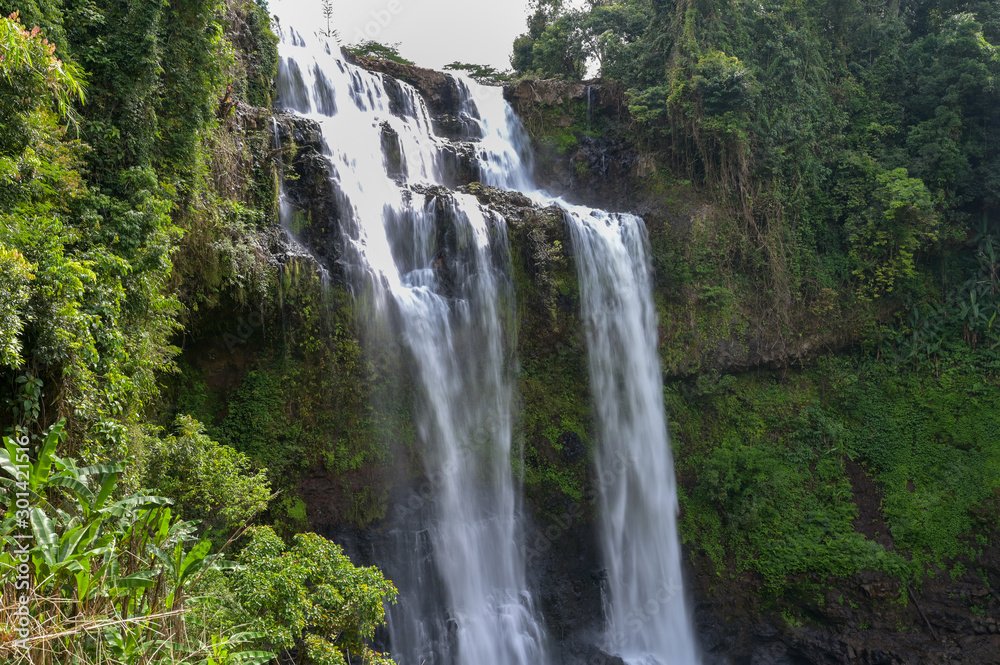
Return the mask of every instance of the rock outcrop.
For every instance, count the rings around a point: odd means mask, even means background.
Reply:
[[[276,142],[280,147],[282,164],[280,169],[283,191],[280,214],[282,225],[310,250],[324,268],[338,278],[342,277],[340,261],[342,236],[341,204],[331,181],[331,165],[325,153],[323,135],[317,122],[292,114],[276,114],[275,121]]]
[[[628,209],[634,206],[635,190],[633,179],[643,175],[647,166],[637,151],[614,126],[627,124],[628,112],[624,91],[620,85],[599,80],[578,83],[548,80],[525,80],[504,87],[504,96],[512,104],[534,141],[536,154],[536,179],[540,187],[592,206],[607,209]]]
[[[460,100],[458,84],[453,76],[437,71],[387,60],[359,56],[343,50],[343,55],[347,61],[371,71],[383,74],[386,78],[387,87],[392,87],[395,81],[402,81],[411,85],[419,91],[427,106],[435,131],[439,136],[456,139],[466,138],[469,126],[461,118]]]

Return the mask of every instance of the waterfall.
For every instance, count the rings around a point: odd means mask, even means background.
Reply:
[[[514,316],[504,219],[482,209],[474,197],[443,191],[445,154],[449,142],[434,135],[424,102],[413,87],[351,65],[318,39],[282,25],[277,104],[318,122],[326,145],[344,238],[344,270],[359,297],[371,296],[376,314],[393,326],[411,358],[419,394],[415,422],[432,494],[429,507],[398,528],[397,547],[406,563],[389,572],[401,591],[399,604],[390,610],[390,638],[394,658],[402,664],[537,665],[547,664],[546,639],[527,586],[519,542],[518,498],[511,470],[513,349],[508,335]],[[500,160],[505,147],[491,148],[496,132],[475,113],[464,82],[470,136]]]
[[[533,184],[528,136],[510,107],[501,97],[481,88],[475,91],[485,138],[480,153],[484,183],[525,192],[539,205],[558,205],[566,211],[570,226],[588,346],[589,373],[596,414],[598,449],[595,454],[601,508],[600,515],[602,550],[607,571],[608,627],[604,647],[633,665],[695,665],[698,661],[681,575],[681,551],[676,527],[677,493],[663,401],[663,387],[657,347],[657,319],[652,297],[650,254],[644,221],[635,215],[611,213],[571,204],[540,191]],[[592,94],[587,86],[588,112]]]
[[[589,131],[591,130],[592,117],[592,87],[588,84],[585,89],[586,91],[586,101],[587,105],[586,114],[586,130]]]
[[[482,208],[473,197],[444,191],[450,143],[435,135],[424,102],[413,87],[351,65],[319,40],[283,27],[278,83],[279,105],[318,121],[325,139],[344,237],[344,270],[356,292],[372,298],[376,313],[392,324],[412,359],[419,392],[415,418],[430,490],[429,501],[407,513],[395,536],[400,563],[387,572],[401,590],[399,605],[389,611],[392,656],[403,665],[546,665],[546,636],[527,585],[520,536],[517,489],[511,474],[513,349],[510,332],[514,319],[504,219]],[[537,190],[532,173],[529,137],[499,91],[458,78],[463,134],[474,152],[478,177],[484,184],[522,191],[540,205],[558,205],[567,212],[578,273],[597,426],[595,462],[599,481],[601,538],[605,563],[608,628],[603,647],[634,665],[695,665],[697,657],[681,582],[680,549],[676,528],[677,498],[664,410],[646,231],[641,218],[575,206]]]
[[[676,529],[677,495],[663,403],[663,389],[657,347],[657,323],[652,298],[648,244],[642,219],[632,215],[607,213],[569,206],[588,347],[589,371],[596,412],[599,446],[595,455],[601,502],[600,522],[609,596],[607,648],[632,664],[691,665],[697,662],[681,576],[681,551]]]

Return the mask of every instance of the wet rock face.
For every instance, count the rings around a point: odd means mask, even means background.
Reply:
[[[904,586],[896,579],[880,573],[863,572],[842,580],[821,599],[802,599],[798,607],[802,619],[791,621],[760,604],[759,582],[748,577],[732,577],[724,582],[709,570],[708,561],[697,561],[686,577],[695,601],[695,626],[703,647],[704,665],[729,665],[733,663],[795,665],[1000,665],[1000,630],[991,618],[1000,613],[1000,597],[986,587],[978,573],[967,573],[956,581],[944,570],[922,580],[920,589]],[[986,547],[980,560],[981,570],[995,584],[1000,577],[1000,559],[997,548]]]
[[[316,257],[335,278],[341,278],[339,263],[341,252],[341,205],[331,181],[332,166],[325,154],[324,141],[319,125],[315,121],[289,114],[276,114],[275,119],[275,143],[281,147],[283,199],[282,224],[297,240],[312,251]]]
[[[624,202],[629,196],[628,180],[632,175],[638,163],[638,155],[622,142],[613,139],[582,136],[578,147],[569,160],[571,165],[558,173],[572,192],[579,192],[582,197],[605,197],[610,200]]]
[[[610,122],[620,123],[628,118],[628,112],[623,89],[617,84],[600,80],[580,83],[549,80],[529,80],[505,86],[504,95],[522,120],[532,138],[536,155],[535,176],[540,187],[570,200],[605,209],[629,209],[634,203],[632,179],[642,172],[641,160],[629,142],[615,132],[607,130]]]
[[[787,293],[762,297],[760,285],[726,286],[714,294],[689,281],[684,270],[698,259],[699,249],[732,232],[732,212],[714,202],[711,194],[674,179],[634,132],[624,90],[614,83],[598,80],[578,83],[546,80],[527,80],[506,86],[504,92],[532,139],[536,180],[542,189],[597,208],[632,212],[644,218],[652,246],[658,293],[667,299],[666,316],[661,316],[660,340],[666,374],[678,377],[712,369],[725,373],[790,367],[807,359],[857,343],[862,336],[861,319],[832,293],[818,297]],[[747,276],[720,269],[718,276],[739,283]]]
[[[531,587],[537,590],[537,604],[544,618],[548,632],[555,642],[554,650],[558,656],[553,661],[573,665],[605,664],[616,665],[622,661],[602,653],[596,646],[603,632],[602,583],[604,576],[596,530],[580,506],[569,502],[552,502],[547,505],[530,507],[533,513],[526,525],[524,539],[525,561]],[[602,660],[602,655],[612,660]]]
[[[475,182],[481,177],[481,170],[476,155],[475,145],[471,143],[453,142],[443,146],[442,163],[443,179],[448,186],[455,188]]]
[[[397,85],[394,81],[404,81],[417,89],[425,101],[436,133],[447,138],[464,138],[467,130],[467,125],[461,120],[459,90],[455,79],[448,74],[411,65],[406,65],[388,60],[368,58],[343,51],[343,57],[349,62],[368,70],[386,75],[386,84]]]
[[[398,133],[394,130],[388,122],[383,122],[381,126],[381,145],[383,154],[385,157],[386,169],[389,177],[397,180],[405,178],[405,167],[403,158],[402,149]]]
[[[436,135],[454,140],[477,140],[483,138],[481,130],[478,124],[474,122],[472,118],[463,113],[456,115],[447,113],[433,116],[432,121],[434,129]]]
[[[472,260],[463,249],[457,235],[451,191],[445,187],[414,185],[411,189],[413,197],[422,197],[422,205],[423,209],[433,212],[436,234],[435,245],[437,249],[432,262],[434,273],[443,294],[449,297],[457,297],[459,281],[467,268],[467,264]]]

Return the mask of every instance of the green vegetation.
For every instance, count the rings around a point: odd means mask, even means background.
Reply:
[[[252,459],[230,447],[211,440],[205,433],[203,425],[189,416],[179,416],[175,425],[176,433],[163,439],[151,437],[149,455],[145,465],[149,469],[146,485],[156,487],[157,492],[173,500],[176,505],[183,506],[185,517],[199,520],[202,526],[218,530],[221,537],[229,537],[248,520],[265,510],[270,497],[266,471],[255,469]]]
[[[20,598],[0,608],[3,662],[254,664],[297,650],[319,664],[381,658],[366,646],[395,591],[375,570],[356,569],[332,546],[305,535],[286,554],[258,529],[245,536],[249,523],[269,516],[287,534],[307,524],[304,505],[292,492],[299,469],[327,462],[339,472],[370,462],[378,447],[369,438],[348,436],[293,463],[293,456],[332,433],[360,429],[364,366],[343,305],[329,310],[316,281],[297,282],[275,268],[269,255],[277,206],[277,168],[272,156],[269,108],[278,50],[266,6],[253,0],[203,0],[185,3],[44,0],[19,4],[20,13],[0,20],[0,291],[1,511],[0,585],[5,599]],[[182,350],[194,330],[204,335],[225,322],[220,338],[232,357],[257,362],[244,346],[282,318],[282,304],[295,312],[286,346],[271,346],[225,406]],[[352,516],[362,522],[378,512],[381,496],[371,489],[357,498]],[[274,572],[253,553],[274,553],[284,568]],[[295,583],[299,607],[267,594],[292,590]],[[349,415],[320,400],[330,397],[357,406]],[[25,574],[15,551],[27,542]],[[267,614],[279,601],[293,614]],[[220,554],[228,548],[239,561],[227,563]],[[24,627],[28,643],[12,643]],[[285,441],[291,444],[285,455],[274,454]],[[0,1],[0,15],[15,9]],[[260,584],[277,571],[272,587]],[[245,325],[232,327],[234,311]],[[316,402],[297,399],[308,390]],[[321,565],[302,558],[323,555]]]
[[[992,3],[938,1],[880,6],[823,2],[753,4],[716,0],[682,2],[590,0],[580,9],[558,0],[535,0],[527,31],[514,42],[512,63],[519,82],[561,100],[523,104],[525,124],[535,142],[541,174],[558,173],[590,130],[639,160],[622,184],[646,214],[655,269],[662,359],[669,378],[666,393],[682,487],[683,532],[698,561],[730,584],[746,582],[793,617],[821,593],[855,573],[875,571],[917,587],[927,576],[976,570],[984,545],[998,532],[997,395],[1000,230],[996,189],[1000,59],[1000,15]],[[590,67],[598,67],[604,86],[621,86],[625,117],[598,108],[589,119],[576,86],[534,82],[540,77],[579,82]],[[601,181],[585,162],[574,161],[572,175],[582,183]],[[866,505],[855,493],[879,493]],[[559,381],[549,375],[549,397]]]
[[[444,70],[459,71],[467,72],[470,77],[476,81],[484,85],[501,85],[512,77],[510,71],[500,71],[491,66],[466,63],[456,61],[444,66]]]
[[[598,114],[596,124],[588,128],[587,108],[585,102],[562,99],[556,105],[536,104],[520,109],[525,127],[535,143],[535,163],[537,168],[544,172],[555,170],[572,157],[578,148],[582,137],[587,136],[596,137],[611,131],[611,124]],[[576,162],[574,168],[586,168],[585,164]]]
[[[974,569],[983,543],[972,534],[994,531],[998,526],[995,503],[1000,482],[997,380],[963,361],[951,359],[938,375],[928,367],[901,373],[897,364],[861,357],[828,357],[809,370],[788,372],[779,377],[763,374],[700,376],[696,382],[676,381],[666,389],[680,474],[690,489],[684,496],[684,535],[697,552],[712,561],[717,574],[728,577],[751,571],[762,576],[770,599],[804,599],[827,587],[829,581],[863,571],[882,571],[907,584],[937,571]],[[884,495],[876,514],[859,515],[858,473],[867,473]],[[854,525],[876,521],[875,533]]]
[[[243,598],[249,615],[257,617],[251,627],[265,636],[274,649],[290,649],[304,642],[304,654],[310,663],[321,665],[343,665],[353,658],[376,665],[389,665],[393,661],[366,646],[376,627],[385,624],[385,602],[394,602],[397,591],[374,567],[356,568],[342,552],[340,547],[315,534],[299,534],[290,549],[268,526],[252,530],[249,543],[240,554],[241,567],[236,573],[234,587],[238,596]]]
[[[1000,482],[1000,451],[997,380],[994,372],[983,373],[969,363],[949,358],[937,372],[917,370],[900,375],[887,365],[861,366],[858,373],[863,379],[845,389],[841,408],[848,414],[843,440],[849,452],[865,460],[886,494],[883,509],[897,546],[912,554],[913,565],[931,570],[935,565],[948,570],[951,559],[966,565],[974,561],[979,548],[970,535],[998,527],[995,503]]]
[[[382,60],[387,60],[406,65],[413,65],[413,62],[405,58],[398,51],[399,43],[386,45],[373,40],[367,40],[362,42],[344,47],[346,51],[358,56]]]
[[[405,351],[391,346],[344,287],[326,280],[307,259],[275,255],[279,176],[294,178],[301,145],[273,149],[271,99],[278,47],[266,6],[256,0],[35,0],[0,2],[0,120],[0,486],[0,581],[7,599],[20,575],[13,547],[30,531],[32,644],[26,653],[0,641],[4,659],[61,663],[261,663],[278,658],[313,663],[388,662],[368,646],[396,592],[377,570],[353,567],[338,547],[310,533],[310,483],[321,477],[324,501],[340,520],[364,526],[386,517],[391,483],[423,473],[411,416]],[[997,214],[1000,14],[991,2],[938,0],[881,7],[823,1],[759,4],[728,1],[592,0],[578,11],[557,0],[537,0],[526,33],[514,43],[514,73],[555,101],[522,108],[540,173],[564,169],[582,181],[595,175],[579,153],[609,144],[633,160],[619,184],[648,213],[668,406],[682,487],[683,533],[697,562],[720,584],[744,584],[797,628],[823,593],[855,574],[873,572],[917,590],[932,575],[979,575],[981,558],[1000,529],[1000,322],[1000,227]],[[472,184],[465,189],[507,217],[517,317],[506,324],[517,344],[517,468],[537,516],[575,506],[592,516],[592,424],[575,272],[562,218],[556,209],[537,210],[515,195]],[[608,81],[591,109],[576,85],[591,66]],[[395,46],[368,42],[347,49],[357,55],[406,63]],[[509,73],[457,62],[448,67],[493,85]],[[0,609],[0,636],[15,635],[20,619],[8,604]],[[293,225],[306,232],[316,220],[302,214]]]
[[[593,0],[585,10],[569,10],[558,0],[538,0],[526,34],[515,41],[513,65],[522,74],[579,78],[588,59],[600,66],[601,75],[627,86],[631,115],[663,170],[703,186],[737,223],[728,240],[733,267],[773,294],[772,303],[817,300],[823,288],[836,287],[843,299],[904,301],[918,271],[918,261],[932,249],[955,251],[997,202],[991,184],[1000,161],[987,146],[996,141],[997,93],[992,84],[1000,70],[993,43],[1000,39],[1000,23],[990,3],[930,2],[902,11],[870,12],[863,7],[824,2],[775,4],[765,8],[722,0],[678,5],[640,0],[613,3]]]
[[[62,420],[49,429],[32,463],[12,438],[4,437],[0,459],[7,496],[28,496],[28,509],[20,509],[14,500],[8,500],[0,533],[5,549],[0,556],[0,571],[6,588],[15,589],[15,580],[33,580],[33,584],[20,584],[17,603],[6,603],[0,613],[5,632],[23,640],[22,645],[2,644],[7,656],[31,662],[54,656],[61,662],[99,662],[111,658],[119,662],[148,662],[171,663],[193,658],[201,662],[264,662],[274,654],[244,648],[250,640],[246,634],[204,636],[197,623],[181,620],[199,600],[191,596],[205,572],[222,569],[228,563],[210,553],[210,541],[197,539],[195,523],[174,517],[166,498],[140,493],[119,497],[116,486],[124,467],[120,464],[80,467],[75,459],[60,457],[54,453],[64,436]],[[18,569],[26,560],[32,563],[28,575]]]
[[[205,424],[205,430],[212,439],[232,447],[266,468],[272,486],[283,494],[271,508],[273,520],[281,533],[307,526],[295,495],[300,477],[309,470],[322,469],[339,479],[345,517],[361,525],[385,516],[388,488],[385,472],[399,456],[405,457],[414,435],[401,398],[392,392],[406,388],[397,377],[399,365],[388,351],[362,354],[357,318],[348,293],[340,286],[325,286],[312,263],[304,261],[285,264],[275,286],[281,301],[257,320],[251,313],[239,325],[227,318],[202,328],[211,332],[199,351],[182,358],[180,379],[171,384],[167,401],[173,403],[171,416],[189,414]],[[223,385],[208,386],[209,377],[220,370],[216,358],[224,359],[230,379]]]

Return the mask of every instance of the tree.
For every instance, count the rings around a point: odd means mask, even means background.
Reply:
[[[322,13],[326,21],[326,25],[325,30],[320,32],[321,35],[340,41],[339,32],[336,30],[332,29],[331,22],[334,13],[332,0],[321,0]]]
[[[500,71],[491,66],[466,63],[456,61],[444,66],[444,70],[467,72],[472,79],[483,85],[501,85],[510,79],[511,75],[509,71]]]
[[[375,567],[355,567],[338,546],[316,534],[296,534],[292,547],[288,548],[269,526],[250,529],[250,542],[237,557],[242,565],[234,574],[234,589],[248,615],[256,617],[252,627],[264,635],[267,647],[277,651],[300,647],[309,662],[319,665],[345,665],[349,662],[391,665],[393,661],[367,646],[376,628],[385,624],[385,603],[395,602],[397,589]]]
[[[383,44],[374,40],[367,40],[356,44],[345,47],[347,51],[357,56],[384,60],[388,60],[402,64],[413,65],[413,62],[403,57],[399,52],[400,43],[390,44]]]
[[[70,105],[73,100],[84,101],[83,72],[75,63],[62,61],[55,55],[56,47],[45,38],[38,27],[27,31],[20,22],[18,12],[14,12],[10,17],[0,17],[0,128],[0,157],[15,157],[31,143],[32,133],[28,127],[29,120],[36,112],[52,107],[64,118],[70,113]],[[0,169],[9,169],[9,163],[0,164]],[[0,170],[0,178],[6,174]]]
[[[163,439],[153,439],[149,459],[146,465],[149,470],[147,484],[182,506],[185,518],[201,520],[203,525],[222,531],[220,537],[224,539],[249,519],[266,509],[270,494],[266,469],[255,469],[249,457],[229,446],[217,443],[206,435],[204,425],[190,416],[178,416],[175,422],[175,434]]]
[[[922,180],[910,177],[905,167],[876,174],[870,207],[849,221],[851,254],[857,265],[853,274],[860,280],[859,293],[862,297],[875,297],[892,291],[898,281],[913,274],[915,269],[914,254],[928,244],[937,240],[939,221],[930,193]]]

